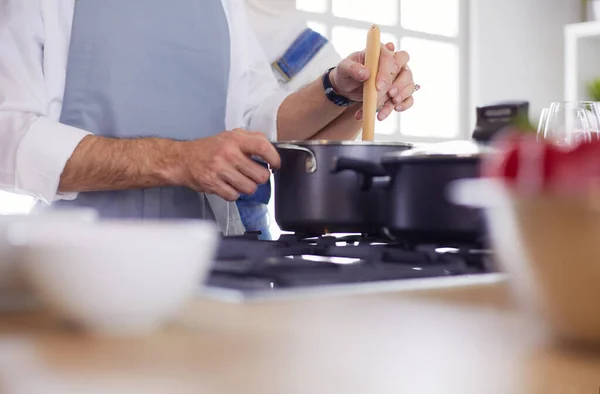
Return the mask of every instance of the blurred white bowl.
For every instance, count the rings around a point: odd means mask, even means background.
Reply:
[[[30,226],[25,224],[13,227],[10,238],[19,249],[19,255],[28,278],[43,300],[67,320],[89,331],[113,335],[132,335],[152,330],[173,317],[203,281],[212,263],[218,241],[218,233],[214,223],[199,221],[157,222],[103,221],[96,224],[81,224],[74,226]]]
[[[96,221],[98,217],[97,211],[90,209],[62,209],[60,210],[50,210],[28,215],[0,215],[0,311],[17,311],[34,305],[35,301],[18,265],[15,254],[16,250],[8,241],[8,232],[11,227],[17,224],[26,223],[36,225],[41,224],[53,226],[58,224],[65,225],[84,222],[89,223]]]
[[[526,311],[533,313],[547,323],[546,327],[558,338],[573,342],[600,344],[600,255],[597,250],[600,243],[600,210],[591,205],[589,199],[569,197],[545,196],[515,197],[501,182],[489,179],[458,180],[453,186],[452,200],[461,204],[484,208],[493,247],[500,265],[510,276],[510,282],[520,303]]]

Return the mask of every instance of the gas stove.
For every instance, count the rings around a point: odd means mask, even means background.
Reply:
[[[387,288],[391,289],[428,286],[432,284],[431,280],[436,280],[436,284],[465,283],[477,277],[484,281],[494,278],[497,271],[490,251],[482,247],[482,243],[464,244],[443,244],[411,243],[382,236],[356,235],[333,235],[308,237],[292,234],[282,235],[277,241],[260,241],[254,233],[238,237],[222,237],[215,262],[203,289],[209,294],[245,299],[268,298],[309,293],[360,291],[374,291]]]

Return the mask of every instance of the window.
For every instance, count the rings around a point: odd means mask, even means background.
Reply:
[[[418,100],[410,111],[400,114],[395,113],[383,123],[378,123],[376,127],[377,140],[421,142],[434,142],[452,139],[468,139],[471,133],[469,129],[467,37],[468,33],[468,0],[296,0],[296,6],[309,20],[309,26],[327,37],[342,56],[346,56],[355,51],[364,49],[368,27],[375,22],[381,27],[383,42],[392,42],[411,54],[411,67],[415,76],[415,81],[424,87],[416,96]]]

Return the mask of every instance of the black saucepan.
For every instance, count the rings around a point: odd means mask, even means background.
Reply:
[[[331,165],[336,157],[351,157],[380,168],[379,163],[386,153],[404,151],[412,148],[412,144],[402,143],[347,141],[300,141],[296,142],[281,142],[275,144],[281,157],[281,168],[275,171],[275,219],[282,230],[306,234],[321,234],[329,232],[368,233],[381,231],[385,219],[381,214],[380,208],[386,198],[384,190],[377,188],[362,188],[365,178],[361,173],[353,171],[331,172]],[[384,175],[382,169],[379,175]]]
[[[411,151],[390,153],[383,156],[380,165],[350,157],[338,157],[332,169],[334,173],[352,172],[363,175],[362,190],[383,190],[385,197],[382,201],[381,215],[385,218],[385,226],[391,235],[410,241],[429,242],[476,242],[481,240],[484,232],[484,222],[482,212],[478,209],[455,205],[450,200],[448,194],[449,185],[455,180],[478,177],[481,157],[481,152],[458,154],[424,153],[415,149]]]

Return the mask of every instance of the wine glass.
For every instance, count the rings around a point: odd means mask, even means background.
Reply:
[[[600,135],[600,114],[594,102],[558,102],[552,103],[548,110],[545,122],[543,136],[545,140],[560,145],[573,145],[582,142],[588,142],[593,140],[597,140]]]
[[[539,120],[537,132],[538,140],[544,139],[544,135],[549,113],[549,108],[543,108],[541,112],[540,118]]]

